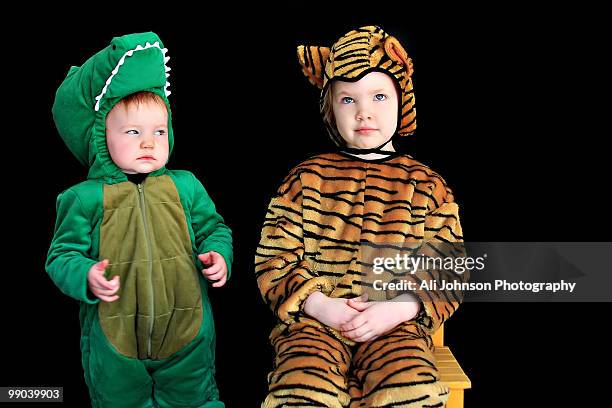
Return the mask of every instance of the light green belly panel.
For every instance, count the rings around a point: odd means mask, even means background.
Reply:
[[[202,322],[202,302],[198,271],[193,262],[190,238],[183,209],[175,185],[169,176],[149,177],[139,186],[129,182],[104,186],[104,213],[100,233],[100,259],[109,259],[110,264],[106,270],[108,280],[119,274],[120,281],[119,299],[111,303],[100,301],[98,308],[100,324],[106,336],[119,352],[128,357],[143,359],[161,359],[169,357],[195,338]]]

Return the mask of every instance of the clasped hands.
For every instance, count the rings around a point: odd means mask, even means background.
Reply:
[[[363,342],[373,340],[390,331],[405,321],[411,320],[419,313],[420,305],[415,296],[408,294],[401,295],[394,301],[367,301],[367,293],[353,299],[337,298],[331,298],[320,292],[313,292],[307,299],[304,306],[304,312],[322,323],[339,331],[343,336],[356,342]]]

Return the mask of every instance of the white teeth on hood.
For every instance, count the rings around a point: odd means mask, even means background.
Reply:
[[[155,41],[153,44],[146,42],[144,48],[141,44],[137,45],[135,49],[129,50],[125,52],[118,62],[116,66],[112,71],[111,74],[107,80],[105,85],[99,95],[95,97],[96,103],[94,109],[96,111],[98,111],[100,106],[100,102],[107,91],[108,87],[112,81],[113,77],[118,73],[119,67],[123,65],[126,57],[131,57],[135,51],[139,51],[144,50],[150,48],[157,48],[161,51],[164,58],[164,62],[166,77],[167,79],[169,76],[168,72],[172,69],[166,65],[170,58],[171,57],[166,56],[168,49],[160,47],[159,41]],[[168,96],[172,93],[168,89],[171,83],[166,82],[164,91],[166,96]]]

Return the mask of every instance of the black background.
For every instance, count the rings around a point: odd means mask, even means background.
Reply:
[[[60,20],[54,17],[35,23],[22,15],[6,15],[19,23],[5,36],[3,76],[4,99],[3,166],[6,175],[3,192],[5,252],[2,285],[2,361],[0,386],[63,386],[65,405],[88,406],[88,396],[80,362],[78,303],[59,292],[43,269],[55,218],[56,194],[84,179],[86,172],[64,146],[50,117],[54,93],[71,65],[80,65],[117,35],[150,30],[157,32],[169,50],[175,146],[168,168],[192,170],[201,180],[234,233],[235,255],[232,280],[223,288],[210,290],[217,330],[217,382],[227,407],[257,407],[266,395],[266,379],[273,357],[267,338],[274,321],[259,294],[253,272],[253,258],[268,201],[287,171],[307,157],[334,148],[323,131],[317,104],[318,93],[301,74],[294,50],[298,44],[330,45],[342,34],[361,25],[377,24],[400,39],[414,61],[418,133],[402,142],[400,147],[444,176],[460,205],[466,241],[609,241],[608,177],[605,118],[609,98],[604,79],[606,44],[597,11],[512,9],[440,9],[434,14],[413,12],[409,5],[399,3],[385,12],[327,14],[289,8],[236,10],[231,13],[158,14],[155,18],[126,13],[125,19],[99,12],[92,17]],[[609,304],[530,303],[464,304],[446,325],[446,341],[473,382],[466,394],[466,406],[582,406],[605,398],[608,389],[596,369],[605,368],[605,324]]]

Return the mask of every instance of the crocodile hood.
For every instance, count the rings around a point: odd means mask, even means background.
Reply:
[[[106,131],[105,122],[108,112],[123,98],[136,92],[147,91],[157,94],[164,100],[168,111],[168,133],[169,149],[171,153],[174,143],[170,105],[167,97],[170,93],[168,78],[170,70],[166,64],[169,58],[167,52],[158,36],[152,32],[127,35],[113,38],[109,45],[91,57],[81,66],[72,66],[64,80],[57,91],[52,110],[54,120],[59,133],[69,149],[83,165],[89,167],[88,179],[102,179],[111,184],[127,180],[126,176],[110,157],[106,143]],[[152,175],[165,173],[165,166],[151,173]]]

